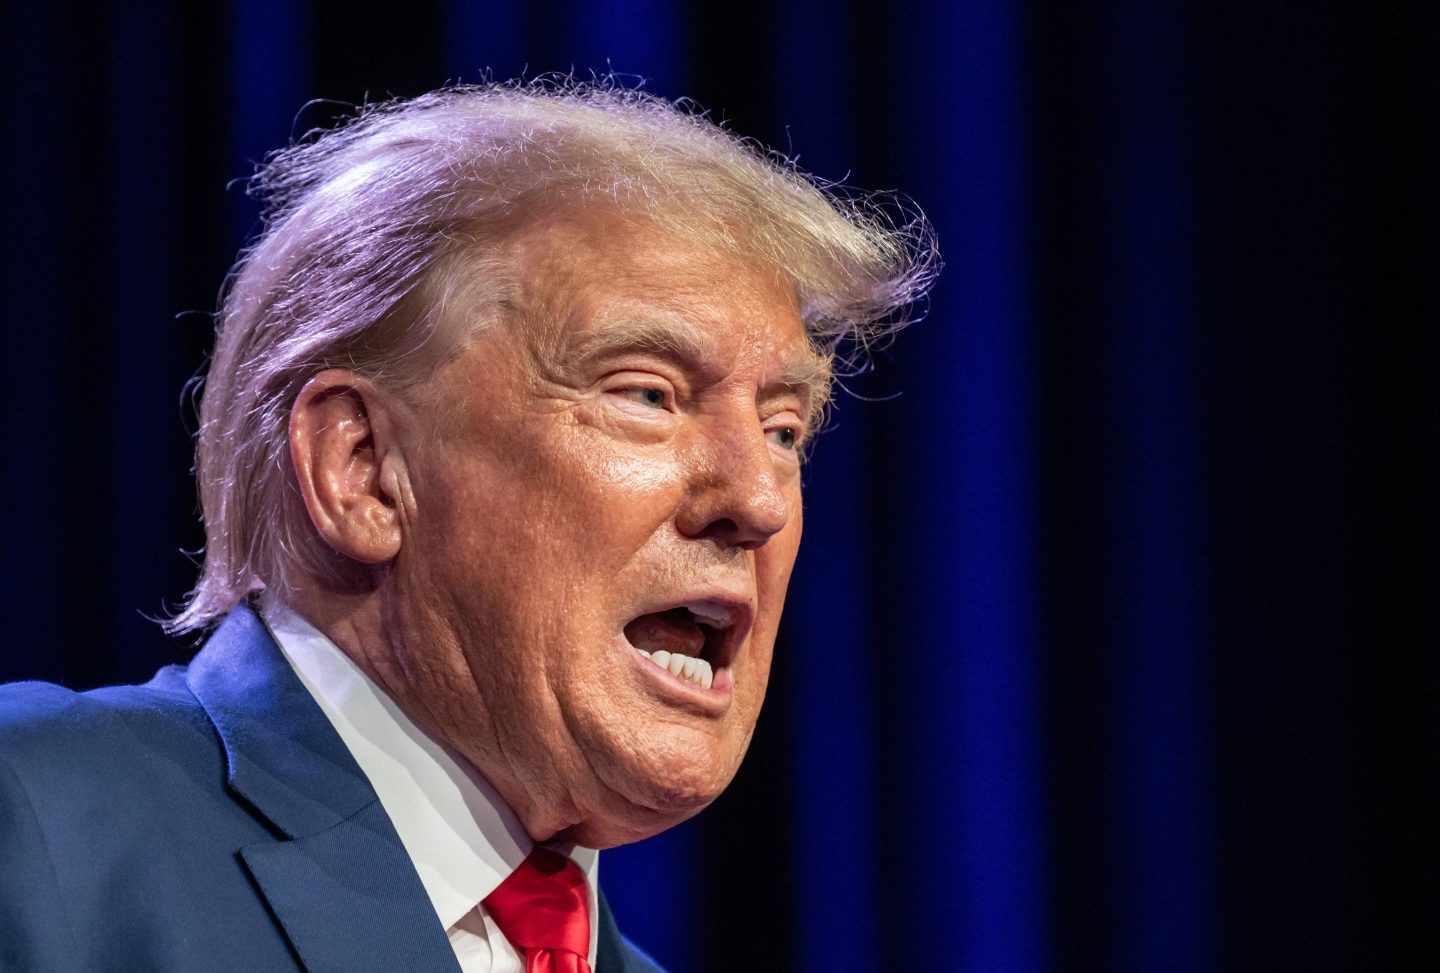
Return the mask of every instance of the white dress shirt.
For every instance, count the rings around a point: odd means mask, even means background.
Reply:
[[[523,862],[534,845],[509,807],[470,764],[422,730],[327,637],[294,611],[280,605],[265,611],[266,624],[305,688],[310,692],[370,782],[408,854],[465,973],[524,973],[524,957],[509,943],[479,903]],[[594,966],[596,952],[598,851],[559,843],[553,849],[572,858],[585,874],[590,918],[589,962]]]

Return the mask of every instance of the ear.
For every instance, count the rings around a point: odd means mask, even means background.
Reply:
[[[393,440],[393,398],[369,379],[346,370],[332,369],[318,373],[303,387],[294,404],[289,423],[289,447],[300,491],[317,534],[338,554],[366,565],[391,561],[401,548],[404,489],[408,481],[403,456]]]

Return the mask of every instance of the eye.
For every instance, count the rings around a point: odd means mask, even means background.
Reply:
[[[663,391],[653,388],[642,388],[630,390],[633,398],[640,403],[656,408],[664,408],[666,404],[666,396]]]
[[[650,385],[636,385],[613,389],[614,393],[631,400],[651,409],[661,410],[668,409],[672,403],[672,392],[667,388]]]
[[[798,448],[799,435],[796,429],[792,427],[786,426],[767,430],[767,436],[771,442],[783,449],[792,451]]]

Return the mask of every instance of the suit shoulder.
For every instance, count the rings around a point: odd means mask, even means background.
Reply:
[[[0,757],[18,771],[38,762],[47,767],[68,766],[81,770],[97,766],[109,767],[130,757],[152,754],[157,746],[164,749],[212,735],[199,704],[184,685],[183,671],[170,666],[144,685],[110,687],[82,693],[45,682],[23,682],[0,686]]]
[[[33,748],[51,745],[58,737],[68,735],[75,726],[94,720],[98,713],[82,694],[54,684],[41,682],[20,682],[0,686],[0,753],[23,759]]]

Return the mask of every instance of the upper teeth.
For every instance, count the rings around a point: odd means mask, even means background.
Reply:
[[[730,624],[733,613],[727,606],[710,602],[701,602],[685,606],[695,618],[696,622],[701,625],[713,628],[724,628]]]
[[[713,671],[709,662],[701,658],[688,656],[663,650],[658,650],[652,653],[644,650],[637,650],[657,665],[678,677],[683,678],[705,688],[711,688],[713,681]]]

